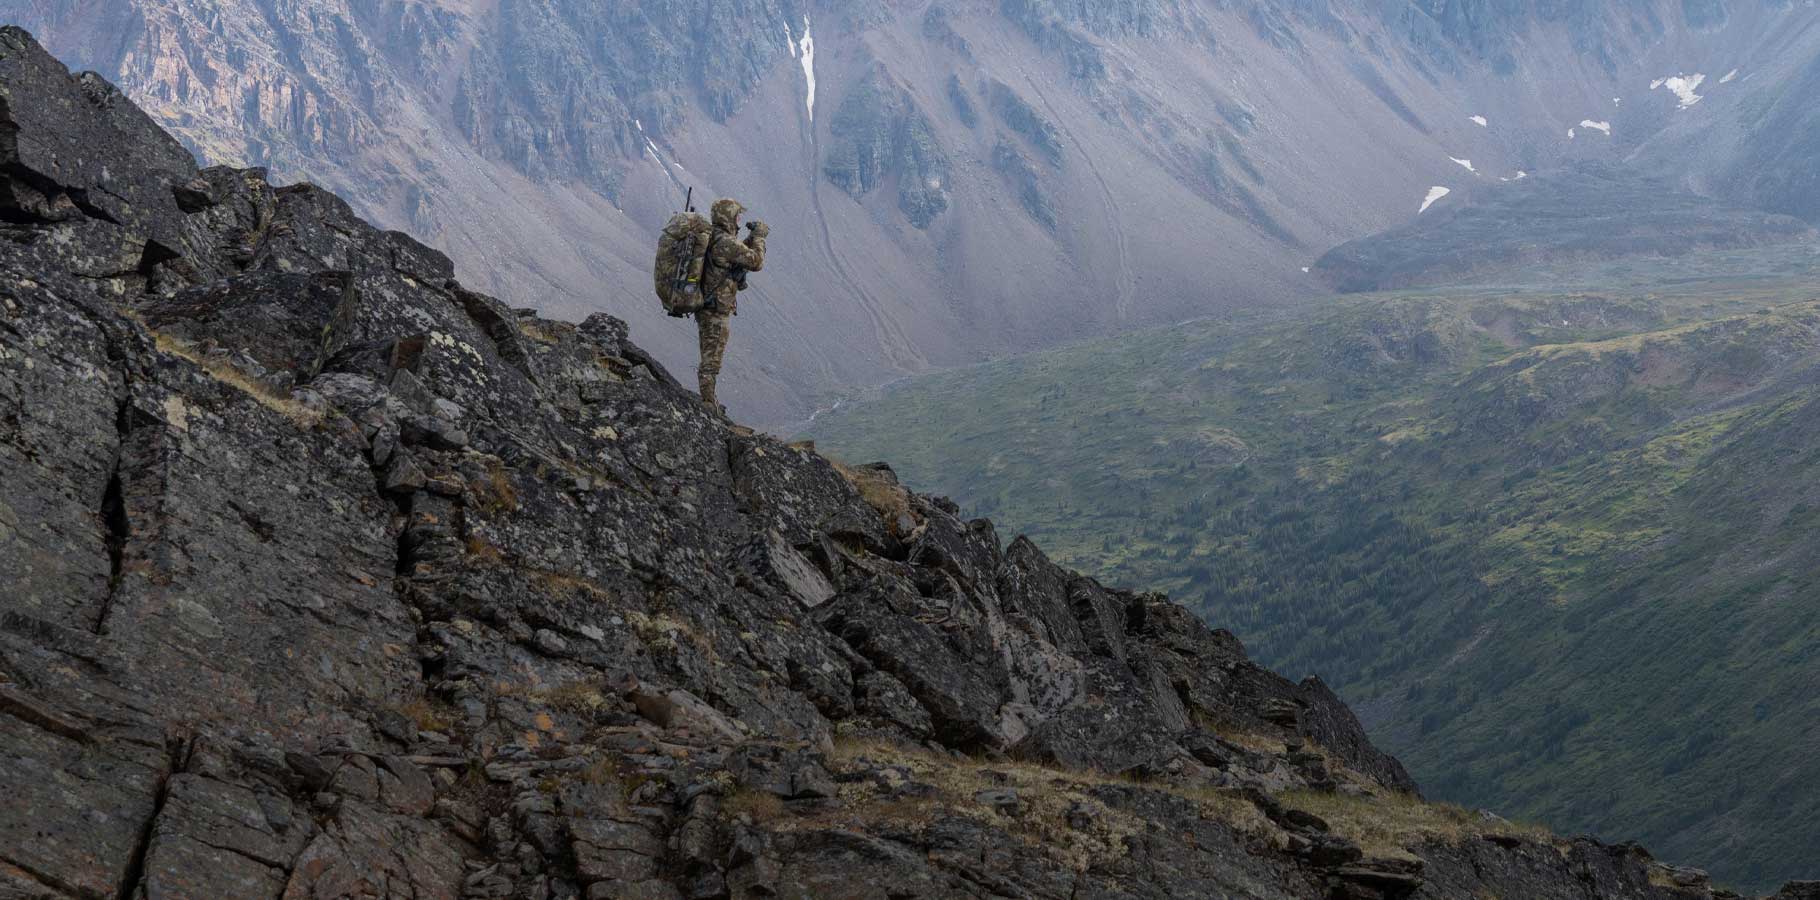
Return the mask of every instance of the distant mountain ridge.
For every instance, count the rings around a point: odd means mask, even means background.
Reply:
[[[572,0],[285,2],[276,0],[11,0],[0,14],[36,30],[60,56],[103,72],[208,160],[270,166],[279,179],[309,178],[342,191],[361,212],[452,252],[509,301],[572,316],[605,308],[644,328],[661,358],[686,366],[692,334],[658,315],[643,285],[650,234],[693,184],[700,195],[735,192],[777,227],[776,259],[735,333],[730,389],[734,404],[774,423],[795,420],[853,390],[898,376],[1210,312],[1270,305],[1325,289],[1300,271],[1333,246],[1408,222],[1434,186],[1455,190],[1585,159],[1625,165],[1701,197],[1816,220],[1811,111],[1820,33],[1805,5],[1687,0],[1580,0],[1568,3],[1140,0],[1109,4],[1011,0],[994,4],[665,0],[604,6]],[[1701,79],[1687,108],[1665,81]]]

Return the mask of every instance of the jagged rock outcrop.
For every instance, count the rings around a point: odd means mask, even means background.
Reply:
[[[509,309],[456,283],[449,259],[400,235],[372,229],[320,188],[271,186],[259,170],[202,169],[99,77],[70,75],[22,31],[0,28],[0,748],[9,802],[0,807],[0,895],[24,897],[481,897],[1012,896],[1659,897],[1717,897],[1697,874],[1653,864],[1639,849],[1553,839],[1470,814],[1422,807],[1403,768],[1370,746],[1353,715],[1317,680],[1293,684],[1249,662],[1238,642],[1160,597],[1115,591],[1054,565],[1025,539],[1003,545],[989,523],[903,488],[883,465],[854,469],[712,417],[609,316],[568,324]]]
[[[951,164],[931,129],[929,122],[903,87],[891,83],[888,74],[881,68],[870,71],[843,99],[830,126],[834,144],[824,165],[825,177],[850,195],[860,197],[890,177],[897,182],[900,208],[915,227],[925,228],[948,207],[947,181]]]

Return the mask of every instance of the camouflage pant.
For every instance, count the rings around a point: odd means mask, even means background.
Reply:
[[[714,314],[703,312],[696,314],[700,345],[700,362],[698,368],[698,384],[702,401],[712,406],[717,404],[716,383],[721,367],[722,360],[730,335],[730,316],[725,314]]]

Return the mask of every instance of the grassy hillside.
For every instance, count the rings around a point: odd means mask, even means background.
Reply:
[[[1394,290],[1427,285],[1453,285],[1489,273],[1507,273],[1514,266],[1553,266],[1585,262],[1696,257],[1704,264],[1715,248],[1755,248],[1786,245],[1779,253],[1813,253],[1815,248],[1813,227],[1798,218],[1727,206],[1677,188],[1673,179],[1640,174],[1627,167],[1591,164],[1569,167],[1505,183],[1483,182],[1399,226],[1342,244],[1323,255],[1313,268],[1315,275],[1342,292]]]
[[[827,416],[813,429],[824,448],[853,459],[892,458],[906,478],[1031,535],[1059,556],[1123,585],[1164,588],[1240,634],[1258,656],[1294,676],[1315,671],[1336,684],[1435,795],[1545,821],[1557,828],[1640,836],[1662,853],[1703,863],[1725,878],[1754,887],[1799,874],[1820,842],[1820,758],[1812,723],[1820,720],[1820,588],[1812,564],[1820,545],[1820,304],[1785,280],[1693,280],[1618,296],[1477,290],[1355,296],[1283,316],[1192,323],[908,382]]]

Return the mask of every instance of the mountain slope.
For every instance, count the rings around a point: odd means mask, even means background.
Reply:
[[[572,324],[517,313],[455,281],[448,259],[398,233],[377,231],[319,187],[272,187],[260,171],[196,167],[179,145],[98,76],[71,76],[20,30],[0,27],[0,618],[1,892],[16,897],[610,898],[684,896],[1446,898],[1471,895],[1686,900],[1718,897],[1702,872],[1659,864],[1636,845],[1606,846],[1420,800],[1402,766],[1370,745],[1353,714],[1316,678],[1293,684],[1248,661],[1240,644],[1158,595],[1116,591],[1054,565],[1027,539],[1002,545],[988,520],[962,520],[952,502],[903,490],[882,463],[854,469],[712,417],[607,315]],[[1812,897],[1812,883],[1787,886],[1778,900]]]
[[[1314,274],[1342,292],[1389,290],[1487,280],[1539,282],[1526,268],[1600,260],[1656,258],[1775,245],[1801,245],[1820,252],[1812,227],[1795,218],[1722,205],[1675,188],[1666,179],[1650,179],[1609,167],[1585,165],[1548,172],[1517,184],[1490,185],[1451,199],[1446,208],[1423,215],[1413,222],[1344,244],[1323,255],[1313,266]]]
[[[854,390],[899,376],[1211,312],[1271,305],[1322,289],[1299,271],[1331,246],[1410,221],[1433,187],[1465,188],[1576,161],[1618,162],[1707,198],[1817,220],[1811,192],[1774,174],[1813,171],[1804,89],[1820,54],[1820,31],[1804,5],[1622,0],[1561,4],[1155,0],[1106,6],[1016,0],[1000,3],[646,2],[608,6],[571,0],[390,0],[299,4],[274,0],[10,0],[0,16],[37,30],[58,55],[103,72],[210,162],[270,166],[281,180],[306,178],[342,191],[362,214],[430,241],[475,267],[464,275],[513,302],[576,318],[603,309],[629,319],[673,368],[691,365],[692,334],[659,316],[645,286],[651,236],[692,184],[700,195],[737,194],[777,228],[773,259],[737,329],[729,388],[735,406],[771,422],[794,421]],[[1703,78],[1688,108],[1665,80]]]
[[[1270,664],[1327,678],[1362,710],[1368,724],[1440,797],[1520,812],[1560,828],[1635,834],[1748,886],[1785,877],[1820,837],[1806,798],[1816,775],[1804,762],[1813,710],[1803,686],[1820,676],[1805,647],[1817,628],[1810,574],[1815,457],[1802,439],[1820,382],[1819,309],[1811,297],[1811,253],[1780,281],[1665,278],[1621,293],[1564,294],[1494,288],[1362,296],[1280,317],[1196,322],[906,383],[819,419],[813,434],[838,452],[866,455],[890,446],[907,479],[999,516],[1100,576],[1168,590],[1239,633]],[[1743,272],[1771,271],[1781,249],[1739,254]]]

